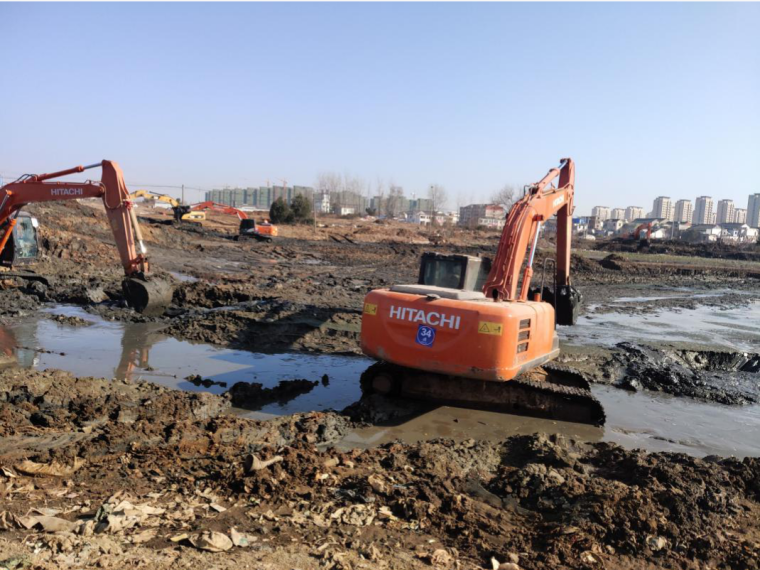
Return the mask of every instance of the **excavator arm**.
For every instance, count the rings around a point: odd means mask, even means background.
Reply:
[[[96,198],[102,199],[124,271],[128,278],[123,285],[128,302],[140,312],[154,313],[162,310],[171,298],[171,291],[167,292],[167,286],[157,281],[148,282],[149,263],[142,235],[120,167],[114,162],[105,160],[99,163],[41,175],[26,175],[0,189],[0,227],[5,225],[0,244],[0,252],[4,248],[15,225],[18,214],[24,206],[31,203]],[[53,179],[78,173],[98,167],[102,169],[101,182],[88,181],[82,183],[50,181]]]
[[[568,285],[569,279],[571,218],[573,207],[574,185],[574,162],[569,159],[562,159],[559,166],[550,170],[542,180],[528,187],[526,195],[513,205],[508,215],[489,277],[484,286],[485,295],[495,300],[526,300],[533,272],[532,267],[541,225],[553,215],[557,213],[557,263],[558,285]],[[526,255],[530,256],[523,275],[522,287],[518,298],[517,291],[520,270],[524,263]],[[550,187],[550,183],[559,176],[558,188]]]
[[[235,215],[241,220],[247,219],[248,217],[246,213],[236,208],[211,201],[206,201],[193,205],[191,209],[194,211],[199,211],[212,210],[231,215]]]
[[[550,170],[540,181],[528,187],[525,195],[513,205],[508,215],[492,267],[483,289],[484,294],[495,301],[512,300],[527,300],[533,271],[533,264],[541,225],[556,214],[557,222],[556,280],[558,293],[565,296],[570,295],[570,254],[575,174],[575,165],[571,158],[561,159],[559,166]],[[564,310],[558,313],[559,324],[570,324]],[[518,289],[521,269],[525,264],[519,296]],[[551,186],[552,180],[559,178],[557,187]],[[571,307],[569,320],[575,321]]]

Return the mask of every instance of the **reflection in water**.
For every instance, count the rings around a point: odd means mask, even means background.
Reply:
[[[121,379],[127,378],[132,379],[136,373],[153,371],[149,363],[150,351],[154,344],[169,337],[154,330],[156,325],[148,324],[133,324],[131,334],[121,334],[121,356],[113,377]]]
[[[261,354],[181,341],[162,333],[164,325],[155,323],[128,323],[110,322],[89,314],[77,307],[59,306],[50,311],[56,314],[79,317],[93,323],[89,326],[76,327],[56,322],[46,318],[28,319],[9,328],[8,332],[19,337],[18,344],[43,349],[50,352],[28,352],[22,366],[42,369],[55,368],[71,371],[74,375],[137,380],[141,379],[188,391],[205,391],[219,394],[238,382],[259,382],[266,388],[274,388],[280,381],[301,378],[319,382],[327,372],[329,388],[322,383],[308,394],[296,394],[293,399],[269,403],[260,409],[267,414],[284,414],[323,409],[342,409],[360,398],[358,378],[371,362],[365,358],[325,355]],[[213,386],[186,380],[192,374],[214,381]]]
[[[12,330],[4,327],[0,327],[0,368],[10,366],[17,364],[17,358],[16,354],[18,346],[15,335]]]

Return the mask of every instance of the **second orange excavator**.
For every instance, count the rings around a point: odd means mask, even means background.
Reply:
[[[574,162],[566,157],[540,181],[526,188],[525,195],[510,209],[493,263],[488,258],[424,253],[417,283],[370,291],[364,301],[361,334],[362,352],[381,361],[368,369],[362,377],[363,390],[469,407],[493,409],[556,419],[595,424],[605,423],[602,405],[591,395],[589,384],[577,374],[539,368],[560,355],[556,325],[575,325],[581,297],[570,281],[570,254],[575,173]],[[557,214],[557,250],[551,278],[554,287],[544,286],[551,259],[544,261],[540,288],[530,288],[541,225]],[[556,188],[550,184],[559,177]]]
[[[191,209],[193,212],[210,210],[237,216],[240,221],[238,231],[238,235],[234,237],[237,240],[247,238],[251,238],[260,241],[271,243],[278,234],[278,228],[267,221],[263,223],[257,223],[253,218],[249,218],[245,212],[236,208],[210,201],[206,201],[193,205]]]

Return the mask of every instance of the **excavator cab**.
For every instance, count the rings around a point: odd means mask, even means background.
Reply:
[[[457,289],[472,291],[482,291],[483,287],[491,268],[491,259],[464,255],[447,255],[429,252],[422,255],[418,284],[423,285],[431,285],[444,288]]]
[[[39,240],[37,231],[39,224],[37,219],[28,213],[24,212],[20,212],[16,223],[5,247],[0,255],[0,264],[5,267],[10,267],[27,264],[36,261],[39,253]]]
[[[258,241],[270,243],[277,234],[276,228],[270,224],[257,224],[255,220],[251,218],[245,218],[240,220],[239,231],[237,238],[252,238]]]

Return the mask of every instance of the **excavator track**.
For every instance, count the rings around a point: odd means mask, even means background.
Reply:
[[[537,370],[509,381],[485,381],[467,378],[442,375],[403,367],[379,361],[362,374],[361,383],[363,393],[379,393],[389,396],[422,400],[439,404],[512,413],[555,420],[575,422],[596,425],[604,425],[606,417],[600,402],[592,395],[588,384],[580,375],[552,367]]]

